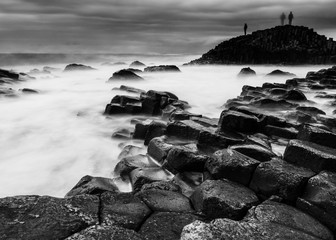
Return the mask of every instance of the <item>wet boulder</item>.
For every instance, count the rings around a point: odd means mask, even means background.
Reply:
[[[18,80],[20,75],[19,74],[12,71],[7,70],[3,69],[0,69],[0,78],[8,78],[16,80]]]
[[[141,227],[139,233],[146,239],[150,240],[154,239],[169,240],[180,240],[180,237],[183,227],[197,220],[201,219],[200,217],[189,213],[165,212],[158,212],[151,215]]]
[[[242,68],[238,75],[240,77],[251,76],[255,76],[256,74],[256,72],[252,69],[249,67],[245,68]]]
[[[291,77],[295,77],[296,75],[292,73],[288,72],[285,72],[281,70],[277,69],[278,70],[275,70],[267,74],[267,76],[280,76],[278,77],[282,76]]]
[[[234,150],[241,153],[245,155],[261,162],[269,161],[273,158],[276,157],[276,154],[272,152],[269,148],[266,148],[257,144],[243,144],[239,145],[235,145],[230,147],[230,149]]]
[[[73,196],[85,194],[98,195],[106,191],[117,192],[119,191],[117,186],[113,179],[100,177],[94,177],[87,175],[83,177],[82,177],[78,183],[67,193],[65,197],[73,197]]]
[[[91,227],[90,227],[83,230],[65,239],[66,240],[94,240],[98,239],[102,240],[104,239],[123,240],[143,240],[143,237],[139,234],[133,230],[127,229],[122,227],[111,225],[96,225]]]
[[[205,126],[192,120],[185,120],[183,121],[176,121],[168,124],[167,129],[167,135],[189,140],[196,140],[199,138],[200,132],[205,131],[213,131],[216,129],[214,128]]]
[[[150,156],[140,154],[134,156],[126,157],[120,160],[117,164],[114,169],[114,173],[121,176],[126,176],[130,174],[134,169],[141,168],[155,168],[160,166],[149,157]]]
[[[302,193],[304,189],[305,185],[309,178],[315,175],[315,173],[308,169],[302,168],[286,162],[280,159],[275,159],[270,161],[259,164],[254,173],[249,187],[264,198],[267,198],[273,195],[277,195],[287,201],[293,203]]]
[[[84,71],[97,70],[93,68],[92,67],[81,64],[72,63],[74,64],[70,64],[66,66],[64,70],[65,72],[70,71]]]
[[[301,127],[298,135],[298,139],[304,141],[312,142],[321,145],[326,146],[332,148],[336,148],[336,134],[330,131],[328,131],[324,129],[309,125],[305,125]]]
[[[8,197],[0,199],[0,207],[1,211],[0,216],[0,239],[25,239],[29,240],[42,239],[63,239],[90,226],[95,225],[99,223],[98,215],[99,207],[99,197],[90,195],[82,195],[64,199],[46,196],[26,195],[28,196],[22,196]]]
[[[148,145],[150,141],[154,138],[163,136],[164,135],[165,135],[167,127],[167,123],[163,121],[153,120],[148,126],[147,132],[146,132],[144,144],[147,145]]]
[[[317,173],[323,170],[326,170],[336,172],[336,150],[334,149],[319,145],[314,143],[298,140],[291,140],[288,144],[285,151],[284,155],[284,159],[286,161],[302,167],[308,168]]]
[[[126,228],[135,230],[139,228],[143,222],[152,212],[145,203],[131,193],[118,193],[106,192],[101,195],[101,199],[100,216],[101,220],[104,225],[117,225]]]
[[[177,173],[174,177],[172,181],[180,187],[182,194],[190,198],[190,197],[194,192],[197,187],[205,180],[205,174],[202,172],[180,172],[182,173]]]
[[[298,134],[298,130],[292,127],[288,128],[280,127],[269,125],[268,125],[264,127],[264,133],[269,136],[275,136],[288,139],[296,139]]]
[[[223,217],[233,219],[241,219],[246,213],[248,209],[255,205],[259,202],[257,197],[253,191],[247,188],[240,184],[224,179],[222,180],[207,180],[197,187],[195,191],[191,197],[191,199],[196,210],[203,213],[209,219],[219,218]]]
[[[173,176],[171,173],[161,168],[157,167],[158,168],[143,168],[145,169],[138,168],[134,170],[130,173],[130,177],[132,185],[134,191],[139,191],[142,187],[145,184],[154,182],[159,181],[168,181],[172,180]]]
[[[146,67],[144,70],[144,72],[180,72],[180,70],[177,66],[173,65],[160,65],[158,66],[154,66]]]
[[[296,108],[296,110],[301,111],[308,114],[315,115],[320,114],[325,115],[327,114],[323,111],[315,107],[304,106],[300,106]]]
[[[109,115],[120,114],[124,114],[128,111],[126,111],[126,107],[116,103],[112,103],[114,104],[107,104],[105,109],[104,114]]]
[[[298,199],[296,204],[298,208],[314,217],[322,223],[329,227],[335,234],[336,230],[336,174],[331,172],[323,171],[309,180],[305,189],[304,193],[301,198]]]
[[[141,191],[150,190],[162,190],[166,191],[181,192],[181,187],[173,182],[174,181],[158,181],[156,182],[145,184],[142,186]]]
[[[259,129],[259,120],[257,117],[245,114],[240,112],[227,110],[224,110],[221,114],[220,119],[218,125],[218,130],[221,131],[230,130],[234,130],[240,132],[257,132]]]
[[[120,80],[142,80],[144,79],[133,72],[128,70],[121,70],[116,72],[115,71],[112,76],[108,81]]]
[[[295,101],[305,101],[307,100],[306,96],[302,93],[303,92],[297,89],[293,89],[291,90],[290,90],[285,94],[283,98],[286,100]]]
[[[138,147],[139,146],[129,145],[125,145],[122,150],[118,156],[118,160],[120,160],[126,157],[130,157],[135,156],[139,154],[144,154],[145,152],[144,148]]]
[[[256,107],[268,109],[279,109],[283,110],[284,109],[293,108],[298,106],[297,104],[291,103],[283,99],[274,99],[267,97],[263,98],[262,98],[254,100],[251,103],[251,105]]]
[[[176,146],[178,147],[173,147],[169,152],[166,159],[166,164],[176,172],[193,171],[203,172],[204,166],[206,162],[209,158],[207,155],[201,154],[198,152],[190,149],[183,146]]]
[[[133,137],[135,139],[142,139],[144,140],[146,136],[148,129],[153,120],[149,119],[145,119],[147,120],[140,121],[137,123],[136,123],[134,132]]]
[[[136,194],[145,203],[146,203],[149,208],[156,212],[192,212],[194,211],[192,206],[191,205],[189,198],[178,192],[172,191],[168,191],[157,189],[151,189],[147,190],[142,190]]]
[[[167,137],[163,136],[164,137],[159,137],[155,138],[150,141],[148,146],[148,150],[147,150],[149,155],[159,162],[162,163],[163,161],[167,156],[169,152],[173,147],[173,145],[167,142]]]
[[[234,150],[230,149],[224,149],[216,152],[213,155],[206,163],[205,168],[211,175],[215,179],[221,179],[225,178],[230,180],[247,186],[250,182],[253,173],[256,168],[260,163],[260,162],[254,159],[244,155]]]
[[[143,67],[147,66],[143,63],[139,61],[135,61],[130,64],[130,68],[139,67]]]

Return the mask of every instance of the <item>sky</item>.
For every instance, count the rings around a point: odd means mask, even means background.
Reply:
[[[293,25],[303,25],[313,28],[319,33],[336,39],[336,0],[284,0],[280,1],[268,0],[145,0],[0,0],[0,53],[109,53],[180,54],[199,54],[205,52],[224,40],[242,34],[244,22],[248,24],[248,32],[272,27],[280,24],[279,16],[283,12],[288,13],[293,10],[294,16]]]

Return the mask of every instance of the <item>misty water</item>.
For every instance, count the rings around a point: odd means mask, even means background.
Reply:
[[[0,197],[27,194],[48,195],[62,197],[85,175],[108,177],[113,177],[113,169],[117,162],[117,157],[121,150],[120,144],[131,143],[143,147],[142,141],[129,141],[112,139],[111,136],[117,128],[133,126],[129,123],[133,116],[115,116],[107,117],[103,115],[104,108],[116,94],[130,94],[111,89],[122,84],[148,90],[160,90],[173,92],[181,99],[189,102],[192,107],[189,111],[195,113],[199,113],[212,118],[218,118],[221,111],[221,107],[228,99],[233,98],[240,94],[243,85],[261,86],[265,81],[274,82],[283,82],[289,77],[271,78],[264,76],[273,70],[278,69],[294,73],[299,77],[304,77],[308,71],[319,70],[322,66],[287,67],[269,66],[251,66],[259,75],[251,78],[238,78],[237,74],[243,66],[203,66],[187,67],[179,66],[182,73],[142,73],[141,75],[145,80],[136,82],[130,81],[106,83],[112,73],[128,66],[114,66],[108,67],[90,63],[98,71],[65,73],[61,71],[56,71],[51,74],[34,75],[35,79],[12,85],[12,89],[30,88],[38,90],[39,94],[21,94],[17,97],[0,97],[0,183]],[[20,72],[27,72],[33,68],[41,68],[42,66],[9,66]],[[148,63],[186,63],[189,59],[179,62],[163,62],[158,59],[151,59]],[[50,65],[64,69],[66,64]]]

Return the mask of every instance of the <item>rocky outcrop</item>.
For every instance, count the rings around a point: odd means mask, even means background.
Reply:
[[[144,72],[180,72],[180,70],[177,66],[173,65],[160,65],[158,66],[154,66],[146,67],[144,70]]]
[[[245,68],[242,68],[238,75],[238,76],[242,77],[249,76],[255,76],[256,74],[256,72],[252,69],[249,67]]]
[[[317,34],[314,30],[307,27],[285,25],[287,26],[278,26],[270,29],[260,30],[245,36],[240,36],[223,42],[208,52],[202,55],[202,57],[189,63],[190,64],[289,64],[331,64],[336,63],[336,43],[333,39]]]
[[[143,63],[139,61],[135,61],[130,64],[130,68],[139,67],[143,67],[147,66]]]
[[[111,82],[109,81],[120,80],[143,80],[143,78],[137,75],[134,71],[126,70],[120,70],[120,71],[113,73],[112,77],[107,81]]]
[[[70,64],[66,66],[64,70],[65,72],[68,71],[84,71],[97,70],[93,68],[92,67],[81,64],[72,63],[74,64]]]

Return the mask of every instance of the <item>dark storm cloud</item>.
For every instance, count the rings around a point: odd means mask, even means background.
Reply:
[[[252,2],[248,0],[187,0],[170,0],[161,1],[153,0],[30,0],[0,0],[0,29],[2,38],[0,48],[0,52],[108,52],[131,53],[135,52],[152,53],[202,53],[224,39],[241,33],[243,23],[247,22],[250,31],[274,26],[279,23],[278,17],[282,11],[288,12],[293,11],[295,15],[294,23],[300,25],[306,25],[329,36],[336,37],[334,26],[336,22],[334,11],[336,4],[336,0],[285,0],[281,2],[265,0],[256,0]]]

